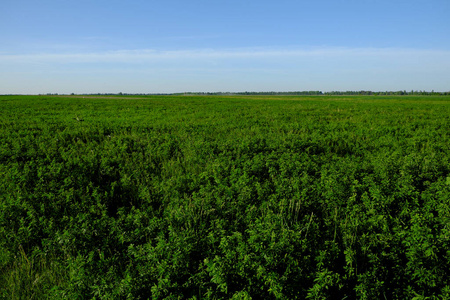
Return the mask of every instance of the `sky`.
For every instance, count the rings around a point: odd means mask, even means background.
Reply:
[[[114,0],[1,0],[0,8],[0,94],[79,93],[154,93],[199,92],[284,91],[319,90],[324,91],[369,90],[376,91],[421,90],[450,91],[450,0],[280,0],[276,1],[256,0],[166,0],[162,1]]]

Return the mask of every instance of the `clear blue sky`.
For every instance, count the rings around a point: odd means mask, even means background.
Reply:
[[[342,90],[421,90],[450,91],[450,0],[318,0],[300,1],[286,0],[270,1],[226,0],[192,1],[167,0],[161,1],[73,0],[2,0],[0,4],[0,94],[13,93],[99,93],[113,92],[144,93],[197,91],[253,91]]]

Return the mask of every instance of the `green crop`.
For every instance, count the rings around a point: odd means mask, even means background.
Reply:
[[[80,96],[0,96],[0,298],[9,299],[253,299],[449,299],[450,289],[450,99],[444,96],[226,96],[167,95],[157,96],[84,97]]]

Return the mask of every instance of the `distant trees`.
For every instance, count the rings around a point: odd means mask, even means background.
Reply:
[[[378,91],[376,92],[368,90],[361,90],[359,91],[331,91],[327,92],[317,91],[300,91],[278,92],[273,91],[265,92],[251,92],[247,91],[243,92],[186,92],[182,94],[189,95],[450,95],[450,91],[448,92],[435,92],[434,90],[430,92],[419,90],[421,91],[413,90],[409,92],[405,90],[395,91]]]
[[[420,90],[420,91],[415,90],[417,91],[412,90],[409,92],[405,91],[407,90],[399,91],[377,91],[379,92],[367,91],[362,90],[360,91],[336,91],[324,92],[323,95],[425,95],[450,95],[450,91],[446,92],[435,92],[433,89],[431,92],[425,91]]]
[[[121,92],[117,93],[84,93],[78,94],[72,93],[69,95],[86,95],[109,96],[117,95],[122,96],[134,96],[157,95],[300,95],[311,95],[309,96],[317,95],[344,95],[342,96],[349,95],[419,95],[426,96],[433,95],[446,96],[450,95],[450,91],[445,92],[441,92],[420,90],[412,90],[408,92],[406,90],[394,91],[372,91],[361,90],[359,91],[330,91],[326,92],[320,91],[293,91],[281,92],[271,91],[257,92],[253,91],[237,92],[194,92],[172,93],[125,93]],[[58,93],[48,93],[45,95],[58,95]]]

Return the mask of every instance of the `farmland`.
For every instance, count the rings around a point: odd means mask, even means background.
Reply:
[[[68,299],[109,299],[118,298],[141,299],[328,299],[413,299],[450,299],[450,98],[444,96],[243,96],[154,95],[138,97],[24,96],[0,96],[0,297],[7,299],[41,298]]]

